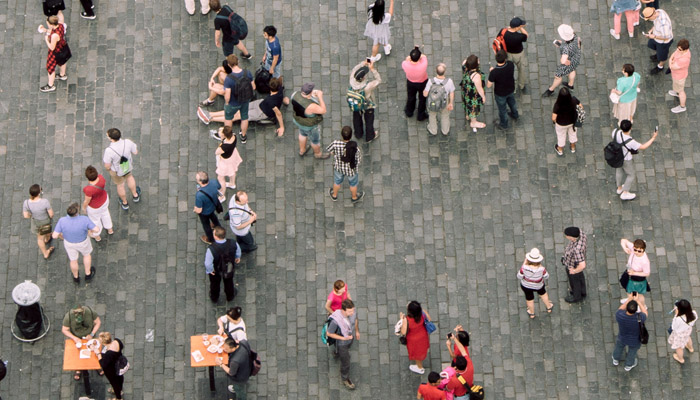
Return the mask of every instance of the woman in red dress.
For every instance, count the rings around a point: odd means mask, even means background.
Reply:
[[[400,333],[406,337],[406,343],[409,360],[415,361],[415,365],[411,364],[408,368],[413,372],[422,375],[425,371],[423,367],[423,360],[426,358],[429,347],[429,336],[425,326],[425,318],[431,320],[429,314],[423,310],[420,304],[416,301],[412,301],[408,304],[406,315],[400,313],[402,324]]]
[[[47,18],[47,22],[46,27],[40,26],[37,31],[46,34],[44,38],[48,48],[47,62],[46,66],[48,74],[48,84],[39,88],[43,92],[51,92],[56,90],[54,83],[56,78],[55,73],[57,65],[60,69],[59,80],[67,80],[66,71],[66,65],[67,59],[63,60],[57,59],[57,54],[59,54],[63,48],[67,46],[65,38],[65,26],[59,22],[58,16],[54,15]]]

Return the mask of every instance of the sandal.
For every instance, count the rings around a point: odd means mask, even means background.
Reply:
[[[75,371],[75,373],[73,379],[76,381],[80,380],[81,375],[81,371]]]
[[[530,312],[529,310],[526,310],[527,314],[528,314],[530,319],[534,319],[535,318],[535,314]]]
[[[546,310],[547,310],[547,313],[551,313],[554,306],[553,302],[552,304],[551,302],[550,305]]]
[[[43,257],[46,259],[48,259],[51,255],[52,253],[55,249],[55,247],[51,246],[48,250],[48,252],[46,256]]]

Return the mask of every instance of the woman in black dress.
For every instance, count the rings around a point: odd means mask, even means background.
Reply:
[[[123,344],[120,339],[113,338],[109,332],[103,332],[99,334],[99,340],[104,348],[103,352],[99,352],[99,348],[95,350],[101,367],[110,383],[112,387],[109,393],[114,393],[116,397],[112,398],[119,400],[123,399],[122,395],[122,391],[124,379],[123,375],[119,375],[118,371],[117,362],[122,354],[123,348]]]

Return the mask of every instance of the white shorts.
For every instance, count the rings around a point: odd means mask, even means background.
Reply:
[[[68,255],[69,261],[74,261],[78,260],[80,253],[84,256],[90,255],[93,250],[91,242],[88,236],[84,241],[77,243],[72,243],[64,240],[64,247]]]

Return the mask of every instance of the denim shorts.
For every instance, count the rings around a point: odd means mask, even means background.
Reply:
[[[309,127],[303,126],[296,124],[299,129],[299,135],[309,139],[312,145],[320,145],[320,129],[319,125]]]
[[[336,170],[334,170],[334,182],[337,186],[338,185],[342,184],[346,175]],[[351,187],[357,187],[357,186],[359,182],[359,175],[357,172],[355,175],[351,176],[347,176],[349,185]]]
[[[237,106],[226,104],[224,108],[225,112],[225,120],[229,121],[233,120],[236,112],[240,110],[240,121],[244,121],[249,119],[248,113],[249,109],[249,101],[244,103]]]

